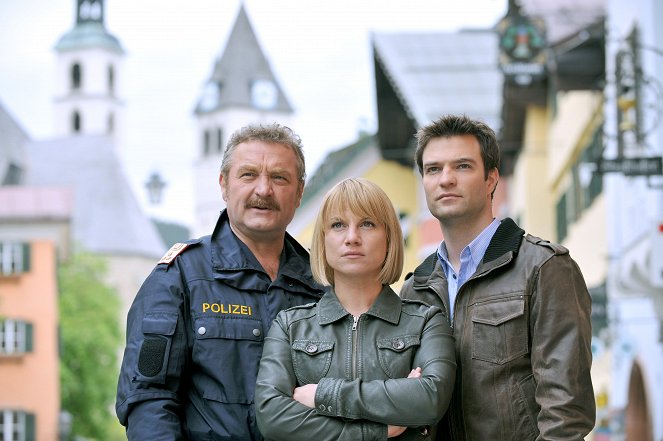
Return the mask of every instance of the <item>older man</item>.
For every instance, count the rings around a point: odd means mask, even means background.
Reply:
[[[267,126],[247,126],[234,133],[228,143],[223,157],[219,181],[227,208],[222,212],[212,235],[173,246],[157,265],[139,291],[128,315],[126,347],[119,380],[116,407],[120,422],[127,427],[128,440],[261,440],[255,421],[253,396],[264,337],[278,312],[284,308],[317,301],[323,292],[311,276],[308,253],[285,231],[302,199],[305,177],[305,167],[301,141],[289,128],[275,124]]]

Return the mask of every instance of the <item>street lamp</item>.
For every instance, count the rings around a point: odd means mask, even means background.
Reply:
[[[150,203],[155,205],[161,203],[163,190],[166,186],[166,182],[162,179],[159,173],[155,171],[150,176],[148,180],[145,184],[145,186],[148,191],[148,198]]]

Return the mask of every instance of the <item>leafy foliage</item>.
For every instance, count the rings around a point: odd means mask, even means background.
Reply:
[[[115,290],[104,282],[106,271],[105,261],[100,257],[87,253],[79,252],[72,256],[69,261],[60,266],[58,275],[60,293],[59,304],[61,343],[60,373],[61,377],[61,409],[70,413],[74,419],[72,432],[74,436],[106,441],[117,437],[117,422],[112,412],[118,375],[118,349],[121,344],[121,331],[118,321],[121,305],[121,301]]]

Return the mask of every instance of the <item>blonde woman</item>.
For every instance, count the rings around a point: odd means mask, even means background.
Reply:
[[[288,309],[278,315],[266,339],[256,387],[256,414],[259,429],[266,440],[378,440],[390,438],[426,440],[434,438],[431,429],[444,413],[450,400],[456,369],[452,337],[447,317],[439,309],[419,302],[404,301],[388,286],[399,279],[403,264],[403,239],[398,217],[386,193],[372,182],[362,179],[346,179],[335,186],[325,197],[315,225],[311,254],[312,273],[316,281],[330,287],[318,303]]]

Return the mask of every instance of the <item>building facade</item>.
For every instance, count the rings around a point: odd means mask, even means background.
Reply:
[[[654,441],[663,440],[663,180],[660,162],[663,155],[663,81],[663,32],[660,27],[663,16],[663,4],[656,0],[641,0],[633,2],[609,0],[607,4],[608,29],[613,37],[607,41],[606,59],[607,71],[611,74],[605,90],[606,140],[602,168],[606,170],[605,181],[609,267],[607,282],[610,324],[609,345],[612,351],[612,381],[607,400],[607,417],[612,439]]]
[[[60,402],[57,265],[59,260],[67,258],[70,231],[71,195],[67,190],[50,188],[0,187],[0,391],[0,439],[23,441],[60,441]]]

